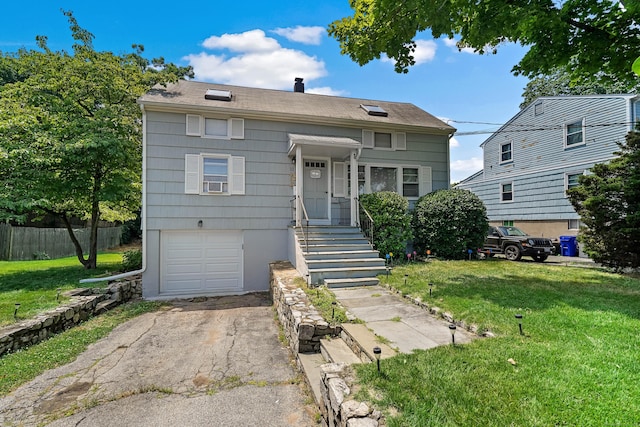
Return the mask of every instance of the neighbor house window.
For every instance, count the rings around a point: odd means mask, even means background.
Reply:
[[[221,194],[225,195],[232,194],[245,194],[245,161],[244,157],[239,157],[226,155],[208,154],[187,154],[185,157],[185,193],[190,194],[212,195]]]
[[[385,191],[398,192],[397,172],[397,168],[381,167],[370,167],[370,184],[372,192],[378,192]]]
[[[580,227],[580,220],[578,219],[569,219],[568,222],[568,229],[571,230],[578,230]]]
[[[403,197],[419,197],[419,168],[403,168]]]
[[[512,220],[503,220],[502,223],[503,226],[512,226],[510,227],[514,226],[514,221]]]
[[[572,122],[565,125],[565,145],[568,147],[584,144],[585,143],[584,130],[584,119],[578,121]]]
[[[511,183],[503,183],[505,184],[501,184],[501,201],[504,202],[508,202],[513,201],[513,184]]]
[[[540,115],[544,113],[543,102],[537,102],[534,106],[534,115],[536,116]]]
[[[512,142],[510,141],[506,143],[502,143],[500,146],[500,163],[504,163],[512,161]]]
[[[570,189],[578,186],[579,184],[579,179],[582,174],[583,176],[583,173],[574,173],[570,174],[566,174],[565,177],[565,190],[569,190]]]

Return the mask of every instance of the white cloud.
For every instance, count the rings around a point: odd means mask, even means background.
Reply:
[[[413,55],[417,65],[433,60],[437,49],[437,45],[434,41],[430,40],[416,40],[416,49]]]
[[[476,53],[473,48],[472,48],[465,47],[461,49],[457,46],[458,40],[457,40],[449,38],[443,40],[445,45],[448,47],[452,48],[453,50],[471,54],[475,54]]]
[[[430,40],[415,40],[416,47],[413,53],[413,57],[415,61],[415,65],[419,65],[423,63],[429,62],[434,59],[437,49],[437,45],[434,41]],[[395,63],[396,61],[390,58],[384,53],[381,58],[381,62],[388,62]]]
[[[266,36],[263,30],[253,30],[242,33],[208,37],[203,44],[205,48],[218,50],[227,49],[233,53],[228,55],[203,52],[188,55],[183,58],[194,68],[196,79],[228,84],[275,89],[292,89],[295,77],[303,77],[307,83],[327,74],[324,62],[299,50],[283,48],[275,39]],[[325,88],[324,92],[329,92],[330,88]]]
[[[483,160],[477,157],[473,157],[469,159],[456,160],[451,162],[450,167],[452,171],[461,172],[468,172],[468,176],[482,169],[483,167]]]
[[[221,36],[212,36],[206,39],[203,43],[203,47],[210,49],[227,49],[236,52],[257,52],[272,51],[281,47],[275,39],[267,37],[263,30],[257,29],[238,34],[224,34]]]
[[[330,87],[317,87],[313,88],[306,88],[305,91],[307,93],[336,96],[343,96],[347,95],[347,92],[342,90],[337,90],[333,89]]]
[[[455,137],[451,137],[449,141],[450,147],[450,148],[454,148],[459,147],[460,143],[459,142]]]
[[[288,40],[305,44],[314,45],[320,45],[321,43],[322,37],[326,32],[325,28],[320,26],[312,26],[310,27],[300,26],[284,28],[276,28],[273,32],[288,39]]]

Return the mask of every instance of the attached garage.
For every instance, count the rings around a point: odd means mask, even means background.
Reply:
[[[160,296],[219,295],[241,293],[243,289],[243,235],[241,231],[212,231],[201,230],[197,231],[161,231],[161,263]]]

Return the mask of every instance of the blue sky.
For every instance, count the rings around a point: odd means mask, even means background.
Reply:
[[[163,0],[109,1],[65,0],[32,0],[27,3],[11,2],[3,5],[4,20],[0,30],[0,52],[10,52],[22,48],[36,48],[35,36],[46,35],[51,50],[69,49],[72,43],[67,21],[60,9],[71,10],[81,26],[95,35],[94,48],[118,53],[129,52],[133,43],[144,45],[146,58],[163,56],[167,62],[195,66],[196,80],[286,90],[292,90],[294,77],[304,77],[307,91],[341,96],[412,103],[440,118],[445,119],[461,133],[482,130],[494,130],[499,127],[482,123],[504,123],[517,113],[527,78],[513,76],[510,71],[526,52],[524,48],[511,44],[501,46],[496,55],[480,55],[458,50],[450,40],[434,40],[428,32],[417,36],[419,62],[406,74],[396,74],[390,61],[378,60],[361,67],[340,53],[338,43],[326,34],[327,24],[351,14],[348,0],[308,1],[215,1],[167,2]],[[482,152],[478,145],[490,135],[454,136],[451,148],[451,181],[457,182],[482,168]]]

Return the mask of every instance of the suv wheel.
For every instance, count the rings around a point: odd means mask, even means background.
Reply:
[[[505,248],[504,252],[507,259],[511,261],[517,261],[521,259],[521,255],[520,250],[517,246],[513,245],[509,245]]]
[[[531,257],[537,262],[543,262],[549,257],[546,255],[535,255]]]

